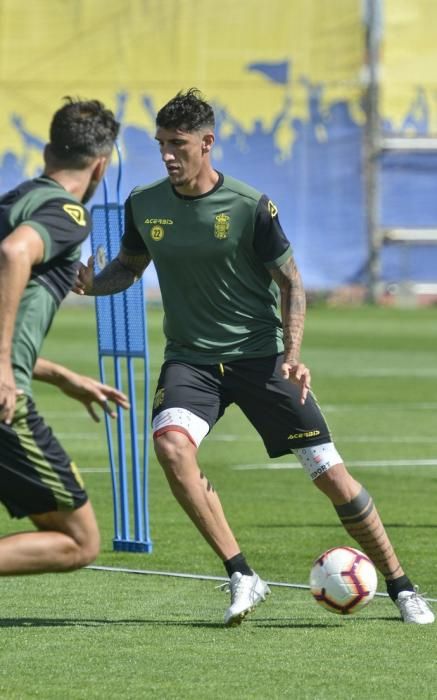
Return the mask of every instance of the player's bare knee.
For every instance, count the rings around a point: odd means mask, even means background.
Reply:
[[[193,474],[193,465],[196,469],[197,465],[195,455],[196,449],[188,441],[184,446],[179,443],[177,446],[173,445],[170,449],[162,450],[157,449],[157,456],[171,489],[175,496],[186,490],[191,482]]]
[[[89,532],[85,540],[77,540],[72,537],[70,538],[71,542],[67,554],[68,564],[66,570],[71,571],[82,568],[92,563],[98,556],[100,549],[100,536],[98,531],[96,532]]]
[[[80,559],[79,564],[77,568],[81,568],[90,564],[95,561],[100,551],[100,538],[96,538],[89,542],[84,546],[80,546]]]
[[[59,563],[60,570],[67,571],[73,571],[89,564],[96,559],[100,550],[100,533],[93,509],[88,500],[83,505],[72,511],[58,511],[30,516],[30,518],[39,531],[52,533],[53,540],[53,551],[56,551],[56,557]]]
[[[196,452],[199,445],[209,430],[208,422],[184,408],[175,407],[161,411],[155,416],[152,423],[155,452],[161,465],[165,469],[174,469],[186,459],[192,459]]]
[[[176,430],[168,430],[159,436],[154,438],[154,446],[156,455],[161,465],[164,469],[174,469],[190,455],[196,450],[186,434]]]
[[[316,479],[314,483],[320,490],[332,500],[334,504],[340,504],[347,503],[353,499],[360,490],[361,486],[349,473],[343,464],[339,464],[334,467]]]
[[[343,490],[344,480],[344,475],[342,467],[344,465],[340,464],[317,476],[314,480],[314,485],[320,490],[328,495],[332,493],[340,492]]]

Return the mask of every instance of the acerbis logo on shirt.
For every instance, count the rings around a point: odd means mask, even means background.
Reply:
[[[82,226],[86,226],[86,219],[84,210],[81,206],[73,204],[63,204],[63,209],[78,225]]]
[[[270,200],[269,200],[267,205],[268,207],[269,212],[272,218],[274,218],[278,213],[278,209],[274,203]]]
[[[158,241],[162,240],[165,234],[165,230],[164,226],[169,225],[173,225],[173,220],[166,218],[147,218],[144,220],[144,224],[150,224],[152,225],[149,231],[149,234],[153,241]]]

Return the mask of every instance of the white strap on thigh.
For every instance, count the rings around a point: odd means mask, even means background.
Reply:
[[[291,450],[313,481],[336,464],[344,463],[332,442],[314,446]]]
[[[198,447],[203,439],[209,431],[209,424],[203,419],[197,416],[185,408],[173,407],[162,411],[155,416],[152,422],[153,436],[171,429],[179,430],[186,433],[192,442]]]

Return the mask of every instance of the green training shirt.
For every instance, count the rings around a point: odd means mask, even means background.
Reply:
[[[23,390],[27,395],[31,395],[31,381],[33,369],[45,336],[49,329],[55,314],[61,302],[73,286],[77,267],[80,257],[80,245],[90,232],[90,222],[88,213],[76,198],[55,181],[44,176],[22,183],[13,190],[0,197],[0,241],[10,234],[15,228],[22,224],[32,227],[42,238],[44,245],[44,260],[32,268],[31,276],[20,301],[14,331],[12,354],[12,364],[17,387]]]
[[[195,198],[180,196],[166,178],[150,185],[134,189],[125,204],[125,232],[122,239],[123,248],[130,254],[143,254],[147,250],[154,262],[159,280],[165,314],[164,329],[167,340],[165,358],[201,364],[213,364],[243,357],[252,358],[275,354],[283,350],[282,326],[278,311],[279,290],[268,269],[278,267],[291,256],[290,245],[279,223],[277,209],[268,197],[242,182],[220,174],[214,190]]]

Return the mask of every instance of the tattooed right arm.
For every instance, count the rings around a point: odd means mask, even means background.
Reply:
[[[98,275],[94,276],[93,271],[93,262],[91,257],[87,266],[82,265],[79,270],[78,275],[78,279],[74,291],[81,294],[97,296],[114,294],[125,290],[141,277],[151,259],[148,253],[137,255],[132,255],[121,249],[116,258],[109,262]]]
[[[143,273],[150,261],[150,255],[130,255],[121,249],[116,258],[109,263],[98,275],[94,277],[92,292],[93,295],[104,295],[117,293],[125,290],[141,277]]]

